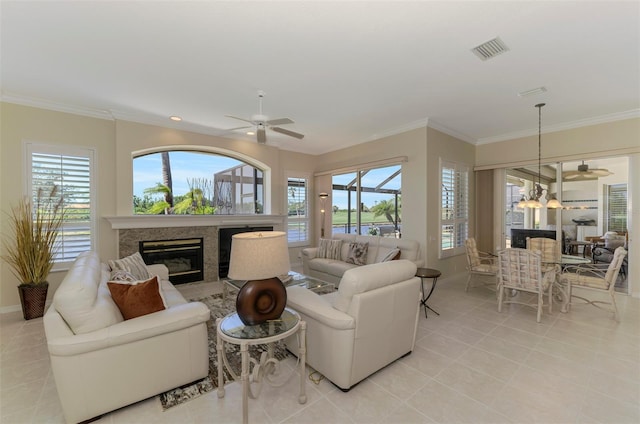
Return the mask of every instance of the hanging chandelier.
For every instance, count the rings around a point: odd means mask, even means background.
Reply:
[[[538,183],[534,183],[534,188],[530,190],[528,198],[523,195],[520,201],[517,205],[518,208],[534,208],[536,209],[544,207],[540,201],[540,199],[546,191],[548,195],[548,200],[546,206],[548,208],[562,208],[561,204],[554,195],[550,195],[547,189],[543,189],[541,185],[541,110],[545,103],[540,103],[534,106],[538,109],[539,120],[538,127]]]

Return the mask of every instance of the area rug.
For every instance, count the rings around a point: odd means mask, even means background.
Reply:
[[[189,299],[193,301],[199,301],[207,305],[211,312],[211,320],[207,322],[209,355],[209,375],[198,382],[168,391],[159,395],[163,410],[170,408],[188,401],[217,388],[218,378],[218,361],[216,347],[217,343],[216,330],[216,319],[223,317],[235,311],[236,292],[230,290],[225,300],[221,294],[217,294],[198,299]],[[241,357],[238,345],[225,343],[225,353],[230,365],[236,374],[240,375],[241,365]],[[274,347],[274,356],[280,360],[285,358],[289,355],[282,342],[277,342]],[[249,346],[249,355],[259,361],[261,353],[266,351],[266,345]],[[232,377],[225,368],[224,383],[232,382]]]

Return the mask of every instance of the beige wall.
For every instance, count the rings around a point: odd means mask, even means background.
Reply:
[[[542,134],[542,162],[547,162],[627,156],[630,161],[628,171],[628,186],[630,211],[628,224],[630,232],[629,243],[629,279],[634,296],[640,296],[640,285],[637,280],[640,272],[640,226],[637,206],[632,209],[631,205],[640,203],[637,195],[640,184],[640,167],[632,165],[637,163],[640,156],[640,118],[625,120]],[[537,163],[537,136],[522,138],[477,146],[476,151],[476,167],[480,169],[504,168],[527,163]],[[494,245],[501,244],[497,230],[494,234]]]
[[[271,169],[268,200],[272,214],[285,214],[285,170],[313,172],[315,162],[313,156],[280,150],[276,147],[148,125],[124,121],[105,120],[0,102],[0,165],[0,211],[5,212],[23,196],[23,141],[86,147],[96,149],[96,170],[98,178],[97,194],[98,222],[97,249],[102,258],[111,258],[117,256],[117,233],[103,217],[132,214],[132,157],[134,152],[159,150],[168,147],[218,151]],[[16,287],[18,282],[2,260],[0,266],[0,310],[20,305]],[[52,273],[50,280],[49,301],[65,274],[64,271]],[[3,213],[0,219],[0,231],[4,232],[6,227],[6,217]],[[292,263],[297,256],[296,250],[292,255]]]
[[[542,134],[541,149],[542,162],[547,162],[617,156],[640,152],[640,118],[631,119]],[[522,163],[537,163],[538,153],[538,135],[521,138],[477,146],[475,161],[476,167],[482,168],[503,167],[513,166]]]
[[[323,172],[365,164],[400,156],[408,156],[408,161],[402,164],[402,228],[404,237],[416,240],[420,243],[422,253],[424,258],[427,243],[426,218],[424,212],[426,208],[427,188],[426,155],[427,151],[426,128],[421,128],[367,143],[365,149],[361,144],[318,156],[316,171]],[[331,195],[331,175],[323,175],[316,178],[317,192],[325,191]],[[330,233],[330,214],[327,215],[327,238]],[[327,202],[327,210],[330,210],[330,198]],[[319,238],[319,230],[315,233]]]
[[[46,144],[75,146],[95,149],[96,170],[98,179],[97,192],[97,212],[98,220],[97,249],[102,257],[114,257],[116,250],[115,234],[103,216],[115,214],[116,189],[115,182],[115,169],[113,165],[115,160],[114,121],[86,117],[1,102],[0,119],[1,124],[0,135],[1,164],[0,169],[0,221],[3,234],[7,231],[7,218],[5,213],[23,197],[23,180],[25,159],[23,155],[23,142],[28,141]],[[20,304],[17,288],[18,282],[4,261],[0,261],[0,308]],[[49,300],[62,279],[64,272],[54,272],[49,279],[50,285],[48,296]]]
[[[469,221],[469,235],[473,236],[475,232],[475,177],[472,171],[474,162],[475,146],[428,127],[427,170],[428,187],[426,209],[428,244],[426,261],[427,267],[439,269],[445,277],[464,272],[466,268],[466,258],[464,254],[439,260],[439,235],[440,231],[439,222],[440,206],[439,167],[440,159],[469,165],[470,176],[469,187],[469,198],[471,215]]]
[[[314,201],[318,198],[313,195],[318,191],[314,186],[313,170],[316,165],[316,160],[315,156],[282,150],[280,153],[280,163],[282,168],[283,180],[283,184],[287,184],[285,180],[287,173],[298,176],[302,175],[309,178],[309,185],[308,189],[309,197],[309,214],[316,210]],[[309,247],[311,243],[306,246],[289,247],[290,260],[292,266],[301,266],[301,250],[305,247]],[[283,213],[287,213],[286,199],[282,197]],[[312,220],[312,227],[308,232],[313,235],[315,226]]]
[[[493,243],[493,212],[494,186],[494,170],[475,171],[475,199],[476,211],[474,224],[475,228],[473,235],[477,242],[478,249],[485,252],[491,252],[495,250],[495,246]]]
[[[124,121],[116,121],[116,148],[117,184],[118,188],[117,197],[117,215],[131,215],[133,208],[133,178],[132,159],[135,153],[161,151],[169,148],[190,149],[215,152],[228,155],[249,162],[262,168],[267,167],[270,171],[271,184],[264,184],[267,191],[265,198],[265,212],[277,215],[283,213],[284,200],[283,195],[283,177],[280,164],[280,151],[275,147],[242,140],[235,140],[156,126]]]
[[[136,152],[150,152],[165,147],[207,149],[224,153],[271,168],[271,191],[268,197],[272,214],[285,214],[285,172],[320,173],[401,156],[409,158],[403,165],[403,234],[420,242],[426,266],[440,269],[445,277],[464,272],[465,260],[463,255],[445,259],[438,259],[439,209],[439,160],[443,159],[487,168],[512,165],[517,162],[532,163],[537,156],[537,137],[530,137],[498,143],[474,146],[431,128],[420,128],[367,143],[316,156],[280,150],[276,147],[131,122],[104,120],[0,102],[0,210],[5,212],[22,197],[24,168],[23,141],[90,147],[96,150],[98,224],[97,249],[102,258],[116,257],[117,234],[103,217],[132,214],[132,155]],[[634,153],[635,163],[640,151],[640,119],[633,119],[543,135],[543,158],[560,160]],[[3,261],[0,270],[0,309],[18,304],[17,281]],[[317,195],[321,190],[331,193],[331,173],[312,178],[311,199],[313,211],[319,210]],[[64,273],[58,272],[51,275],[50,298],[61,280]],[[481,217],[471,216],[469,233],[474,236],[476,223],[483,222]],[[471,188],[471,211],[475,210],[475,184],[472,172]],[[630,179],[640,179],[640,167],[630,166]],[[315,214],[313,233],[319,238],[319,214]],[[639,225],[632,229],[632,246],[637,242]],[[4,213],[0,219],[0,230],[4,232],[7,226]],[[292,264],[298,261],[298,249],[291,249]],[[637,192],[637,185],[629,187],[633,194]],[[330,213],[325,227],[329,228]]]

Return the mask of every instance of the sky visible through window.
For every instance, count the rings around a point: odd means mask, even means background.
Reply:
[[[171,151],[170,156],[173,184],[173,193],[177,196],[184,195],[189,189],[186,179],[203,178],[212,180],[215,173],[228,169],[243,163],[236,159],[209,153],[182,151]],[[133,159],[133,194],[143,198],[145,188],[155,187],[157,183],[162,183],[162,165],[160,152],[138,157]],[[375,187],[390,176],[399,166],[371,169],[361,180],[364,187]],[[384,195],[372,193],[362,193],[362,202],[369,207],[373,207],[377,201],[387,199],[393,199],[393,195]],[[336,205],[341,209],[347,209],[347,192],[342,192],[333,191],[332,207]],[[333,176],[333,183],[338,184],[347,184],[356,177],[354,173]],[[384,185],[385,189],[400,189],[401,175],[399,175]],[[352,199],[355,203],[355,195]]]
[[[242,161],[227,157],[209,153],[173,151],[169,153],[172,174],[173,192],[176,196],[183,195],[189,191],[187,179],[204,178],[212,180],[215,173],[228,169],[243,163]],[[145,188],[154,187],[158,183],[162,183],[162,164],[160,152],[134,158],[133,163],[133,194],[143,198]]]
[[[362,186],[365,187],[375,188],[401,167],[396,166],[373,169],[366,173],[362,178]],[[372,207],[378,202],[382,200],[390,200],[395,198],[392,194],[381,194],[362,192],[361,199],[365,206]],[[334,191],[333,192],[332,206],[336,205],[341,209],[347,209],[347,199],[348,193],[345,191]],[[333,184],[344,185],[348,184],[356,177],[355,173],[338,175],[333,176]],[[400,190],[401,180],[401,174],[400,174],[385,184],[382,188],[393,190]],[[355,192],[352,196],[352,208],[356,208],[355,201]]]

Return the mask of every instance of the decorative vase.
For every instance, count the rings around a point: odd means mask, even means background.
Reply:
[[[39,284],[20,284],[18,287],[24,319],[28,320],[41,317],[44,315],[45,308],[48,289],[48,283]]]

